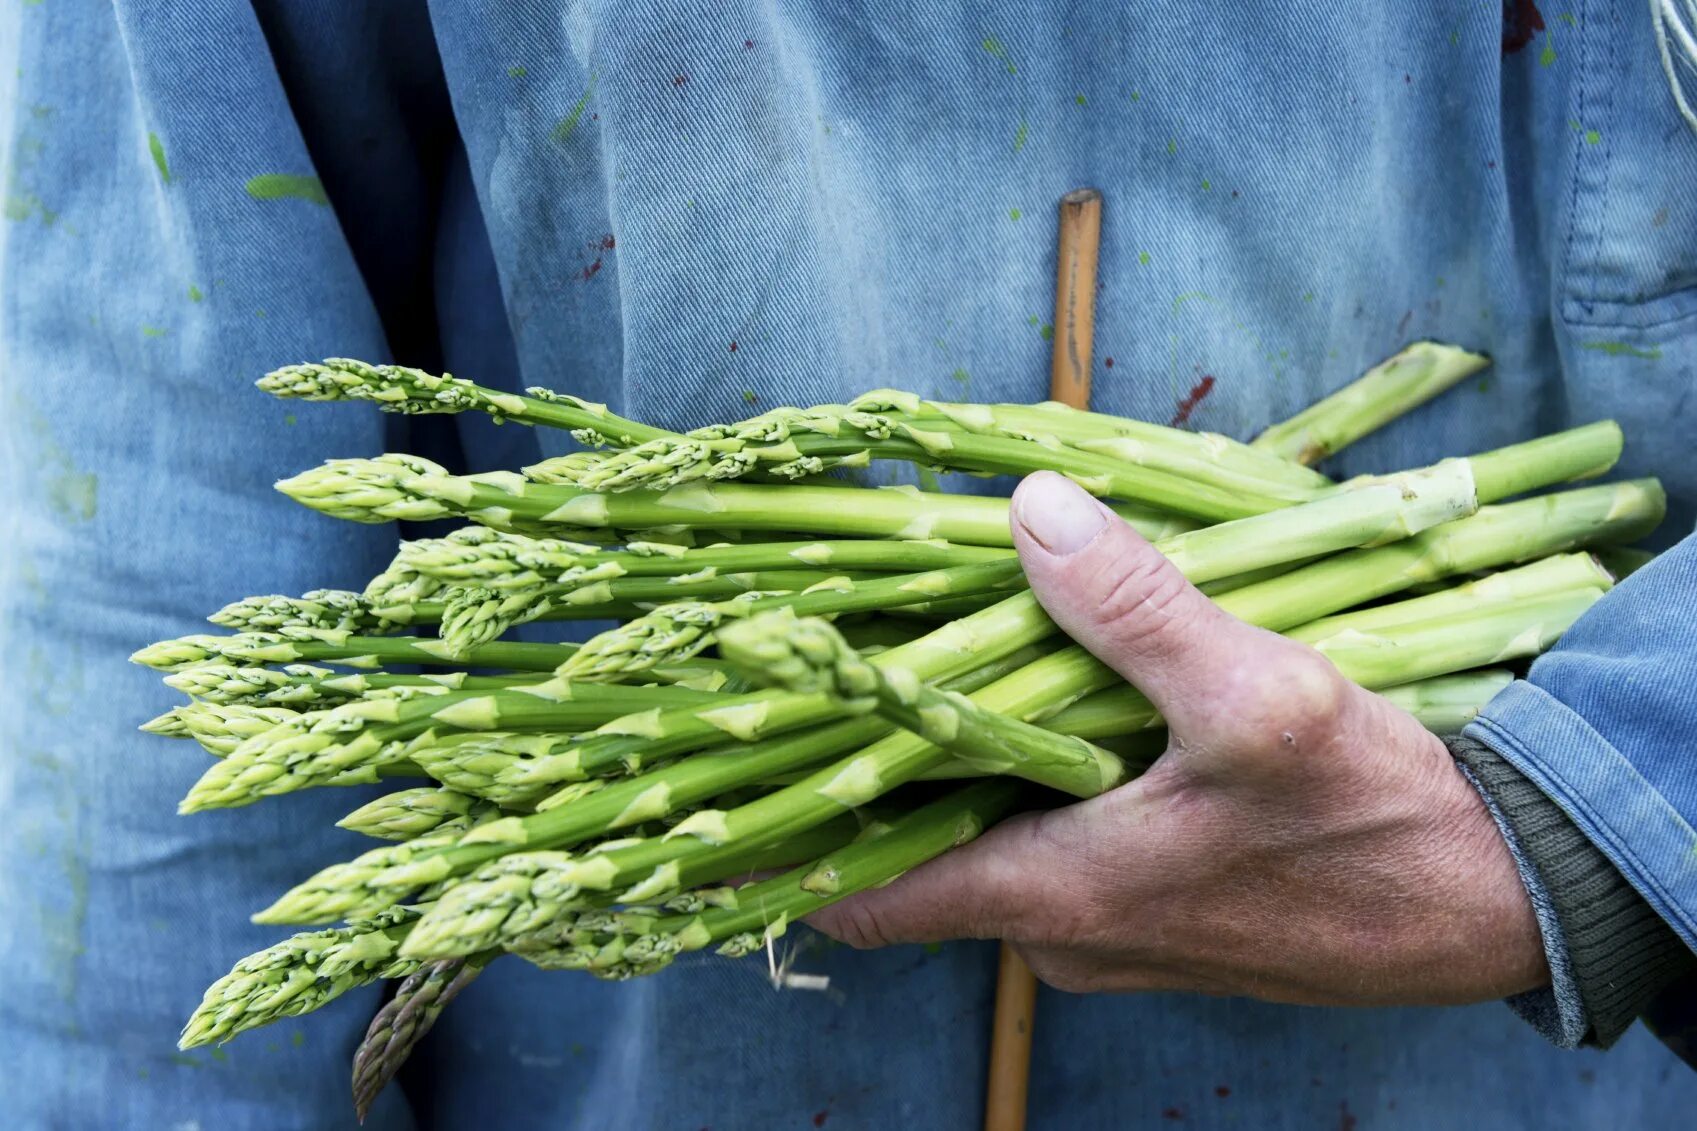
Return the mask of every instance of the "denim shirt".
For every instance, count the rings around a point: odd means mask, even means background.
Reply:
[[[208,982],[279,934],[244,919],[306,873],[365,847],[331,824],[366,798],[362,789],[318,790],[230,813],[173,815],[204,759],[132,729],[167,703],[155,676],[123,658],[242,594],[360,586],[393,552],[394,530],[334,524],[277,496],[270,482],[325,459],[397,448],[450,453],[476,471],[566,451],[565,436],[471,419],[404,421],[357,407],[274,402],[250,385],[276,364],[331,355],[400,360],[510,388],[546,384],[679,428],[894,385],[934,398],[1031,401],[1046,396],[1057,198],[1086,183],[1105,191],[1093,401],[1102,410],[1248,438],[1418,337],[1490,352],[1491,369],[1334,460],[1336,474],[1411,466],[1610,416],[1629,437],[1618,475],[1660,474],[1671,496],[1659,547],[1678,542],[1697,516],[1697,138],[1678,117],[1643,3],[1359,5],[814,4],[401,0],[370,4],[22,0],[0,9],[0,133],[6,185],[0,249],[0,754],[0,1044],[10,1071],[0,1106],[7,1127],[329,1127],[349,1125],[345,1063],[380,995],[372,988],[213,1052],[174,1053],[175,1030]],[[979,1120],[996,951],[982,942],[851,954],[798,930],[775,957],[831,979],[828,993],[775,992],[763,961],[686,960],[659,977],[614,987],[501,961],[454,1004],[369,1126],[586,1128],[967,1127]],[[1498,1127],[1672,1126],[1690,1117],[1697,1079],[1641,1030],[1607,1055],[1553,1049],[1498,1004],[1446,1009],[1309,1009],[1179,995],[1078,997],[1041,993],[1033,1058],[1031,1126]],[[1697,706],[1697,549],[1687,542],[1613,592],[1487,711],[1474,730],[1548,790],[1685,940],[1697,946]]]

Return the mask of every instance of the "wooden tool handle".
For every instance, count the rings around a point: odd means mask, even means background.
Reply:
[[[1100,242],[1102,195],[1095,189],[1083,188],[1068,193],[1060,201],[1056,292],[1050,398],[1081,410],[1087,408],[1090,396],[1094,306]],[[1035,977],[1017,953],[1005,943],[1001,947],[987,1086],[985,1131],[1024,1131],[1026,1124],[1032,1039],[1037,985]]]
[[[1101,232],[1102,196],[1096,189],[1082,188],[1066,194],[1060,201],[1056,298],[1051,373],[1050,398],[1078,409],[1087,408],[1090,399],[1094,309]]]

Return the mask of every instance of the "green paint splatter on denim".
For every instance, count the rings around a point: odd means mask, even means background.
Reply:
[[[550,135],[552,140],[557,144],[565,145],[571,139],[581,120],[588,103],[594,92],[597,76],[595,72],[591,72],[585,89],[568,114],[555,125]]]
[[[78,471],[63,471],[48,481],[46,499],[49,508],[60,518],[74,522],[90,522],[97,513],[98,477],[93,473]]]
[[[167,329],[144,324],[141,328],[141,333],[143,337],[151,339],[156,339],[164,337],[168,333]]]
[[[1593,145],[1597,144],[1601,141],[1601,136],[1599,131],[1595,129],[1588,129],[1583,136],[1586,144]]]
[[[1627,357],[1649,360],[1658,360],[1662,355],[1660,348],[1643,349],[1620,341],[1597,341],[1583,343],[1583,348],[1590,351],[1600,352],[1610,356]]]
[[[188,287],[187,294],[190,301],[198,303],[204,300],[204,294],[197,285],[192,284]]]
[[[254,176],[246,182],[246,191],[253,198],[264,201],[287,199],[301,199],[320,206],[327,206],[329,201],[319,177],[296,174],[270,173]]]
[[[1016,222],[1020,220],[1022,215],[1021,210],[1017,208],[1014,208],[1009,211],[1009,219]]]
[[[1040,335],[1045,340],[1052,340],[1054,335],[1054,329],[1052,324],[1044,324],[1040,329]]]
[[[992,56],[1002,62],[1008,74],[1017,74],[1017,67],[1011,60],[1004,45],[997,39],[993,37],[986,37],[982,43],[983,49]]]
[[[156,133],[149,131],[148,136],[148,144],[152,159],[164,184],[170,184],[173,179],[168,163],[162,141]]]
[[[1075,104],[1082,107],[1087,105],[1087,99],[1085,95],[1081,93],[1075,95]]]
[[[522,78],[527,76],[528,72],[527,68],[523,65],[513,65],[508,68],[507,73],[509,77],[516,78]]]
[[[1150,261],[1150,254],[1146,251],[1140,251],[1138,254],[1138,261],[1140,265],[1148,265]]]
[[[1540,65],[1547,68],[1557,61],[1557,54],[1553,44],[1553,32],[1546,32],[1544,43],[1539,59]]]
[[[1013,152],[1017,154],[1024,148],[1028,138],[1028,123],[1022,119],[1018,124],[1015,134],[1013,145]]]

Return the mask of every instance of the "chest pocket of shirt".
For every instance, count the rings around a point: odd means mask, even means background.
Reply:
[[[1569,102],[1570,119],[1564,124],[1572,146],[1572,196],[1560,262],[1561,315],[1569,325],[1647,329],[1697,315],[1697,136],[1677,111],[1646,5],[1608,0],[1585,0],[1577,22],[1549,29],[1561,51],[1554,65],[1577,65],[1580,74]]]

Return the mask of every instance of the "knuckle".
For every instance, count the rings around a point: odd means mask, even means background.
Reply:
[[[1039,885],[1029,884],[1029,872],[1021,885],[1023,896],[1000,901],[1009,909],[1009,921],[1004,928],[1007,936],[1041,945],[1084,945],[1105,935],[1110,924],[1114,884],[1111,870],[1090,857],[1079,855],[1076,830],[1066,830],[1056,812],[1044,811],[1022,824],[1022,855],[1028,860],[1065,861],[1066,867],[1051,869]]]
[[[1092,589],[1102,595],[1090,614],[1096,625],[1112,634],[1119,644],[1136,649],[1147,648],[1156,639],[1181,629],[1195,617],[1200,603],[1191,600],[1192,594],[1189,582],[1168,560],[1157,553],[1149,552],[1114,559],[1100,567],[1102,575]]]
[[[1242,734],[1290,748],[1299,748],[1334,731],[1345,712],[1352,686],[1323,654],[1306,647],[1281,647],[1275,662],[1244,671],[1232,690],[1230,715]]]
[[[838,905],[837,913],[830,921],[826,932],[839,941],[857,950],[879,949],[888,946],[892,940],[872,903],[866,900],[854,900]]]
[[[1021,950],[1021,955],[1036,978],[1045,985],[1065,993],[1086,994],[1107,988],[1101,972],[1064,954],[1046,950],[1028,951]]]

